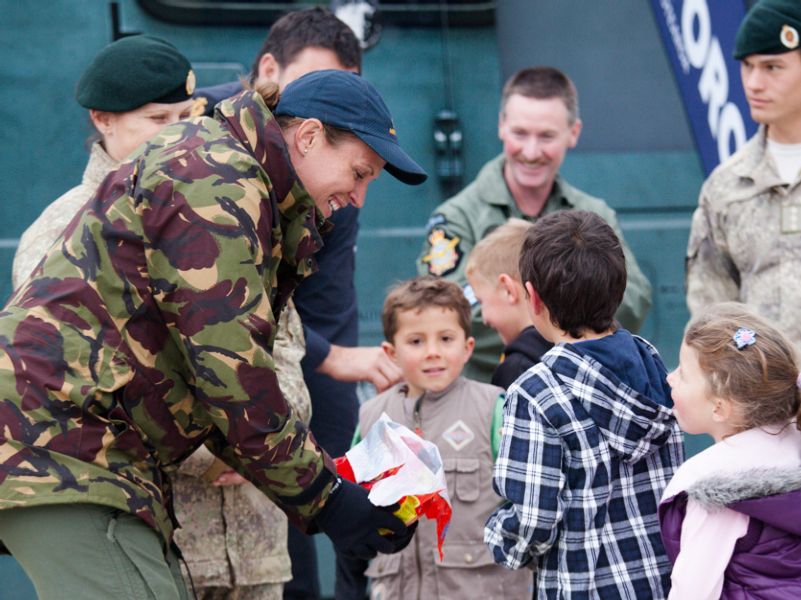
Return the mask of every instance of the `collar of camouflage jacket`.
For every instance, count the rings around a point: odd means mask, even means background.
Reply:
[[[756,189],[751,192],[759,194],[778,186],[785,185],[778,173],[778,170],[770,154],[767,150],[767,128],[762,124],[758,131],[738,153],[740,160],[734,163],[732,171],[737,175],[742,178],[751,180]]]
[[[297,276],[306,277],[316,271],[316,263],[311,256],[323,246],[320,233],[326,230],[324,219],[300,181],[290,161],[281,129],[259,94],[253,91],[247,90],[218,104],[215,110],[215,118],[224,122],[233,137],[237,139],[258,162],[267,174],[277,199],[277,207],[280,215],[281,241],[284,262],[297,267]]]
[[[100,140],[96,140],[92,144],[90,152],[90,157],[84,172],[82,179],[82,184],[92,191],[96,190],[108,174],[119,167],[121,163],[110,157],[104,149]]]

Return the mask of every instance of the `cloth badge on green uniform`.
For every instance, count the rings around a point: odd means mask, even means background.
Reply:
[[[444,231],[440,229],[433,229],[428,236],[428,242],[430,247],[429,253],[421,258],[422,262],[427,264],[429,274],[436,276],[443,276],[455,270],[458,266],[461,260],[463,253],[459,247],[460,238],[457,236],[450,236]]]

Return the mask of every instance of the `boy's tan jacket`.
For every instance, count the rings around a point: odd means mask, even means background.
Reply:
[[[371,597],[383,600],[408,600],[434,598],[441,600],[479,598],[483,600],[531,598],[532,574],[531,570],[511,571],[496,565],[483,541],[484,522],[500,501],[492,488],[493,457],[491,439],[493,415],[501,388],[460,377],[443,392],[426,393],[419,399],[407,397],[405,384],[398,384],[363,405],[360,410],[359,433],[363,439],[372,425],[384,411],[393,420],[414,430],[419,425],[424,438],[436,444],[443,459],[453,515],[443,548],[444,560],[440,561],[437,550],[435,522],[422,518],[412,543],[399,554],[380,555],[371,562],[366,574],[372,579]]]

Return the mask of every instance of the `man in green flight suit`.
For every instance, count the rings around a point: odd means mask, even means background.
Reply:
[[[577,145],[582,126],[578,113],[577,93],[573,84],[563,72],[551,67],[525,68],[512,76],[504,86],[499,117],[499,136],[503,144],[503,153],[486,164],[473,182],[462,191],[436,208],[428,222],[426,237],[417,265],[419,273],[445,277],[461,284],[473,308],[473,334],[476,340],[474,355],[464,371],[467,377],[488,382],[504,348],[497,333],[483,324],[480,307],[464,275],[465,258],[476,243],[512,216],[533,221],[543,215],[558,210],[580,209],[597,213],[614,229],[621,241],[625,253],[628,278],[624,299],[616,315],[622,325],[633,332],[638,331],[651,304],[651,288],[624,239],[614,211],[603,200],[593,197],[570,185],[558,173],[568,149]]]

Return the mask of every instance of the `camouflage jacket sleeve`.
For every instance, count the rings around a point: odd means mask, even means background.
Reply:
[[[686,275],[687,303],[691,316],[697,315],[705,306],[718,302],[739,300],[739,273],[727,250],[723,231],[718,227],[716,217],[711,207],[710,189],[711,181],[707,180],[702,188],[698,205],[693,216],[686,257]]]
[[[194,397],[206,407],[213,429],[207,442],[216,454],[284,508],[291,520],[303,528],[325,502],[333,479],[333,466],[295,415],[279,389],[272,352],[276,321],[270,299],[280,279],[269,240],[275,236],[278,217],[269,180],[243,175],[253,171],[253,164],[237,164],[237,158],[230,158],[228,166],[229,178],[210,181],[207,187],[198,181],[200,167],[195,164],[193,177],[183,178],[165,168],[151,168],[144,173],[134,196],[140,200],[148,274],[158,292],[155,296],[171,337],[182,353]],[[174,367],[165,363],[160,368],[170,373]],[[225,202],[225,198],[236,199],[236,204]],[[172,201],[162,201],[167,193]]]
[[[273,352],[273,357],[281,391],[298,419],[308,426],[311,416],[311,404],[309,392],[305,384],[300,363],[304,353],[303,325],[291,299],[281,312]],[[181,474],[201,478],[216,458],[202,445],[196,452],[181,464],[178,470]]]

